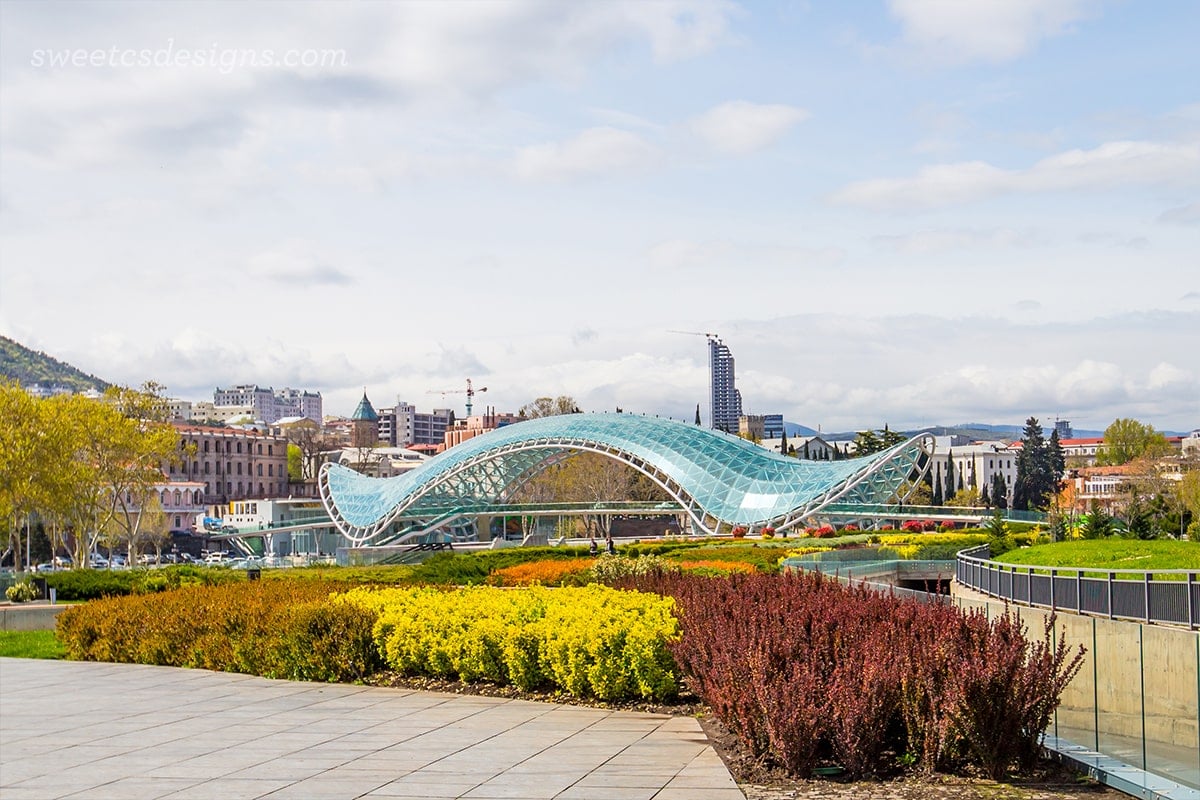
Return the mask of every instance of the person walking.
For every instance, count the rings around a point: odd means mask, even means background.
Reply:
[[[610,555],[615,555],[616,553],[615,544],[613,539],[611,533],[606,534],[606,552]]]
[[[592,556],[596,556],[598,553],[598,546],[594,534],[589,537],[589,554]]]

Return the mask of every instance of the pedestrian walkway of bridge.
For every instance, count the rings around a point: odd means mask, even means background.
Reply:
[[[282,681],[235,674],[152,666],[0,658],[0,796],[7,800],[149,799],[192,800],[267,798],[274,800],[339,800],[353,798],[531,798],[641,800],[745,800],[694,718],[607,710],[491,697],[451,695],[401,689]]]

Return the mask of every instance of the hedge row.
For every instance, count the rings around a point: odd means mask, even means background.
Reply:
[[[401,673],[457,677],[467,681],[485,679],[527,690],[553,687],[575,696],[614,700],[629,697],[662,699],[674,696],[678,689],[677,671],[667,645],[679,632],[671,600],[651,594],[619,591],[596,585],[551,589],[536,586],[514,591],[491,587],[471,587],[448,591],[434,588],[355,590],[344,596],[344,601],[379,615],[374,638],[389,667]]]
[[[136,663],[201,668],[298,680],[355,681],[379,670],[382,663],[371,636],[377,615],[370,608],[329,601],[330,593],[344,585],[317,581],[245,582],[222,586],[193,586],[159,594],[100,599],[64,610],[58,618],[57,633],[71,659]]]
[[[1058,703],[1061,691],[1079,668],[1082,655],[1051,644],[1049,623],[1040,640],[1029,642],[1019,621],[1011,615],[992,620],[945,605],[922,604],[863,589],[853,591],[816,573],[790,576],[741,575],[702,580],[660,573],[632,581],[632,585],[676,598],[682,633],[671,649],[690,686],[755,755],[776,763],[798,776],[808,776],[820,762],[835,761],[856,777],[885,774],[910,765],[926,771],[960,771],[969,764],[998,779],[1013,765],[1028,766],[1038,756],[1038,740]]]
[[[97,569],[77,569],[51,573],[44,575],[48,587],[55,588],[57,599],[61,601],[78,601],[172,590],[187,586],[220,585],[246,580],[244,573],[227,569],[188,566],[184,565],[147,569],[119,570]]]

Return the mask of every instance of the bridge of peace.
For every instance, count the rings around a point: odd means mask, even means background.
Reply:
[[[503,516],[613,513],[675,515],[693,535],[715,535],[741,526],[751,531],[769,527],[781,534],[820,522],[853,522],[868,527],[880,520],[914,517],[939,520],[977,521],[993,512],[989,510],[906,506],[905,501],[928,471],[935,443],[932,436],[920,435],[880,453],[837,461],[810,461],[783,456],[731,435],[670,419],[627,414],[570,414],[533,419],[497,429],[453,447],[415,469],[391,478],[370,478],[338,464],[324,464],[319,477],[320,494],[328,517],[353,548],[385,547],[420,541],[450,528],[479,530],[478,539],[490,538],[490,521]],[[521,489],[541,473],[573,455],[585,452],[597,453],[623,463],[649,477],[671,500],[660,503],[521,503]]]

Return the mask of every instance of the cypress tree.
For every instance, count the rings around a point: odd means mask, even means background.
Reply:
[[[992,495],[992,502],[998,508],[1003,508],[1007,506],[1007,488],[1006,483],[1002,474],[998,472],[993,474]]]
[[[947,453],[947,467],[945,475],[945,482],[944,497],[948,500],[954,496],[955,492],[954,486],[955,472],[952,449]]]
[[[942,506],[944,501],[943,498],[943,485],[941,473],[940,463],[936,463],[935,468],[936,474],[933,483],[933,491],[931,503],[934,506]]]
[[[700,424],[701,426],[700,406],[701,405],[697,404],[695,414],[695,419],[694,424],[699,426]]]

